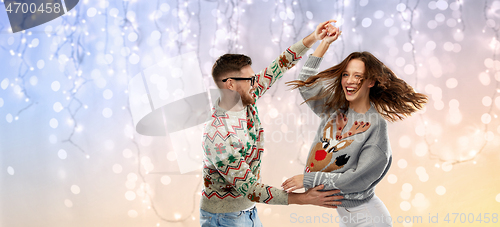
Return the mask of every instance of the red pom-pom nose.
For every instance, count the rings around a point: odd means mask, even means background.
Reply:
[[[328,153],[324,150],[318,150],[317,152],[316,150],[315,158],[317,161],[321,161],[325,159],[327,154]]]

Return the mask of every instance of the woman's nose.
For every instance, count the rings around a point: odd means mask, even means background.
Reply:
[[[354,84],[356,82],[354,76],[350,75],[349,75],[347,79],[347,83],[350,84]]]

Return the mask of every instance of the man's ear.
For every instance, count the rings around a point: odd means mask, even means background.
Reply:
[[[236,88],[235,80],[229,79],[225,82],[226,88],[226,89],[233,90],[237,89]]]
[[[224,81],[224,88],[227,89],[235,91],[237,87],[236,82],[236,81],[232,79],[228,79],[225,83]],[[239,76],[239,72],[233,72],[225,74],[222,78],[226,78],[235,77]]]

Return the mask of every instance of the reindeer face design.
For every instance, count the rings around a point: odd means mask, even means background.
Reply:
[[[335,153],[349,146],[354,140],[344,140],[340,141],[332,138],[333,130],[332,122],[328,122],[324,129],[323,134],[320,142],[316,143],[308,160],[307,163],[309,170],[313,172],[321,171],[325,167],[328,165],[328,168],[324,170],[330,172],[334,170],[342,168],[346,164],[350,157],[346,155],[338,156],[339,160],[331,164],[330,163]]]
[[[333,125],[333,119],[326,124],[323,130],[323,134],[319,142],[315,144],[307,161],[307,166],[306,171],[311,172],[315,172],[319,171],[330,172],[342,168],[348,161],[350,157],[346,154],[335,157],[335,160],[332,162],[335,153],[349,146],[354,140],[344,139],[346,138],[365,131],[369,128],[370,124],[362,122],[355,122],[349,131],[342,135],[340,134],[347,123],[347,118],[342,113],[338,113],[336,120],[336,135],[334,139],[333,134],[334,130]]]

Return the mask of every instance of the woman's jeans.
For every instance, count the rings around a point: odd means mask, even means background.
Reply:
[[[339,207],[337,209],[340,219],[339,227],[387,227],[392,226],[392,219],[386,207],[382,201],[374,194],[374,197],[367,202],[358,206],[349,208]]]

